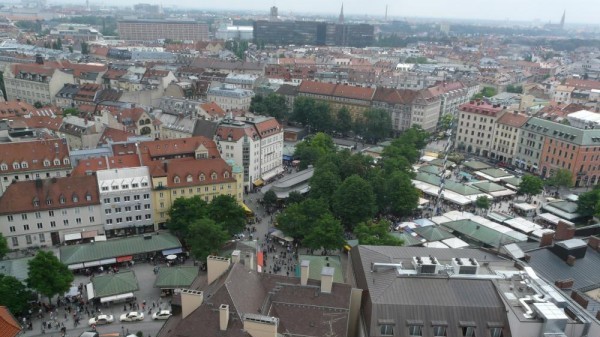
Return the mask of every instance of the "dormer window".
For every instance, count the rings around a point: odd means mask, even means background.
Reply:
[[[199,175],[199,181],[205,181],[205,176],[203,173]]]
[[[177,176],[175,176],[174,179],[174,183],[180,183],[180,178]]]
[[[72,201],[76,203],[77,201],[78,203],[78,196],[74,194],[72,197]]]
[[[39,205],[39,199],[36,197],[34,197],[33,201],[33,205],[36,207],[40,206]]]
[[[51,205],[52,203],[52,199],[48,198],[47,200],[46,198],[46,203],[47,205]]]
[[[229,172],[227,171],[225,171],[223,175],[225,179],[229,178]]]
[[[28,168],[28,163],[25,161],[24,160],[21,164],[21,168]]]
[[[66,201],[66,199],[62,194],[59,198],[59,200],[60,204],[64,204]]]
[[[16,162],[14,162],[13,165],[13,169],[18,169],[20,168],[20,164]]]
[[[119,190],[119,185],[113,185],[111,186],[112,190]]]
[[[58,166],[61,165],[61,161],[59,159],[55,159],[54,161],[54,165]]]
[[[216,180],[218,176],[216,172],[213,172],[211,175],[211,179],[214,180]]]
[[[86,194],[86,199],[87,201],[91,201],[92,199],[92,198],[91,194],[87,193]]]
[[[192,175],[188,175],[186,178],[187,183],[188,182],[192,182],[193,178]]]
[[[70,162],[69,158],[64,158],[63,160],[63,164],[65,165],[69,165],[70,163]]]
[[[4,171],[8,170],[8,166],[7,165],[3,163],[3,164],[0,165],[0,170]]]
[[[43,166],[46,167],[50,166],[50,161],[46,159],[45,161],[44,159]]]

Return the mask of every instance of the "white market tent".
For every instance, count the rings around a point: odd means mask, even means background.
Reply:
[[[525,234],[529,234],[535,231],[535,230],[539,230],[543,228],[541,226],[521,217],[516,217],[518,218],[515,218],[504,221],[504,225],[505,224]]]
[[[469,244],[466,242],[460,239],[461,238],[453,237],[455,238],[450,238],[440,241],[449,247],[452,248],[464,248],[469,247]]]

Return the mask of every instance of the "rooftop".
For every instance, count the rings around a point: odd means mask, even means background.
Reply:
[[[121,272],[95,276],[92,280],[94,291],[94,298],[100,298],[123,294],[133,292],[139,290],[137,279],[133,271],[131,270]]]

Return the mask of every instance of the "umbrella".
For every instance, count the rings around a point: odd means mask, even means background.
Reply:
[[[177,257],[178,256],[173,254],[171,255],[166,256],[166,259],[169,260],[175,260]]]

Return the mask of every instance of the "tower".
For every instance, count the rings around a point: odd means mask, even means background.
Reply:
[[[89,0],[86,0],[86,11],[88,11],[89,13],[90,9]]]
[[[560,29],[564,29],[565,19],[566,11],[566,9],[563,13],[560,23]]]
[[[338,21],[338,23],[343,24],[344,22],[344,11],[343,2],[341,8],[341,9]]]
[[[388,22],[387,21],[388,15],[388,6],[386,3],[385,14],[384,21]]]
[[[270,20],[273,21],[277,21],[278,19],[278,7],[274,6],[273,5],[270,9]]]

